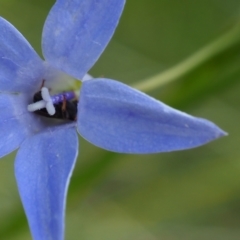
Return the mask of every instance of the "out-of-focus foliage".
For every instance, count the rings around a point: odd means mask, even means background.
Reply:
[[[168,84],[149,92],[154,97],[191,114],[207,118],[213,121],[225,130],[229,132],[229,136],[202,147],[186,151],[172,153],[148,155],[124,155],[108,152],[81,141],[79,159],[72,179],[68,198],[66,224],[66,240],[101,240],[154,240],[159,239],[170,240],[200,240],[204,239],[233,240],[240,238],[240,155],[239,146],[240,127],[238,126],[240,117],[240,41],[211,58],[183,76]],[[114,38],[90,73],[95,76],[103,76],[131,84],[146,79],[174,66],[232,29],[240,20],[240,2],[236,0],[184,0],[180,1],[166,0],[127,0],[125,10]],[[0,160],[0,239],[25,240],[31,239],[25,216],[19,198],[13,173],[14,153]],[[54,0],[0,0],[0,14],[18,28],[41,55],[41,32],[45,18]]]

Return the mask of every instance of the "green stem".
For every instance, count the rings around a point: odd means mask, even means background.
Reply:
[[[186,59],[174,66],[164,71],[163,72],[145,80],[139,82],[132,85],[133,87],[142,91],[150,91],[169,83],[174,81],[191,71],[197,67],[215,56],[231,47],[240,41],[240,24],[237,24],[229,31],[220,37],[198,51]]]

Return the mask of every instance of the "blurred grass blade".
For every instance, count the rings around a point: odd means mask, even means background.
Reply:
[[[236,44],[240,41],[240,23],[238,23],[229,31],[211,43],[201,49],[189,57],[178,64],[166,70],[161,73],[142,81],[138,83],[133,84],[133,87],[145,92],[150,91],[169,83],[176,80],[193,70],[200,65],[209,60],[218,54],[228,49]]]

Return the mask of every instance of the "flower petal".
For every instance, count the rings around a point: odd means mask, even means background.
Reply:
[[[15,165],[15,173],[20,194],[34,240],[46,240],[50,239],[59,240],[63,240],[64,230],[64,217],[66,197],[68,185],[75,163],[78,151],[78,140],[75,128],[63,129],[62,128],[57,130],[51,130],[43,132],[28,139],[22,144],[17,154]]]
[[[0,92],[0,107],[1,111],[0,124],[0,158],[18,148],[23,141],[28,136],[32,135],[34,131],[38,131],[39,128],[41,128],[38,121],[35,119],[36,115],[30,114],[27,110],[26,100],[24,95],[16,94],[12,94]]]
[[[186,149],[196,147],[206,143],[226,134],[213,123],[207,120],[191,116],[170,107],[150,97],[145,94],[116,81],[104,79],[96,79],[83,82],[80,97],[78,108],[78,130],[81,135],[90,142],[98,146],[112,151],[128,153],[144,153],[165,152]]]
[[[23,36],[7,21],[0,17],[0,75],[0,87],[1,91],[27,92],[32,89],[41,78],[44,69],[43,62],[34,50]]]
[[[85,81],[93,79],[93,77],[89,74],[87,72],[87,75],[86,73],[82,79],[82,81]]]
[[[73,0],[58,0],[50,11],[44,26],[42,44],[43,54],[46,60],[52,64],[55,67],[63,71],[76,78],[81,79],[95,63],[105,48],[112,36],[117,25],[125,3],[125,0]]]

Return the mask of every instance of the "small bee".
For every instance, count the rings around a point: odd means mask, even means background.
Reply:
[[[60,93],[52,96],[50,96],[49,91],[46,87],[42,87],[40,91],[35,93],[33,97],[33,103],[29,105],[28,106],[28,111],[33,112],[37,114],[45,117],[52,118],[67,120],[76,121],[77,117],[77,109],[78,101],[74,92],[72,91]]]

